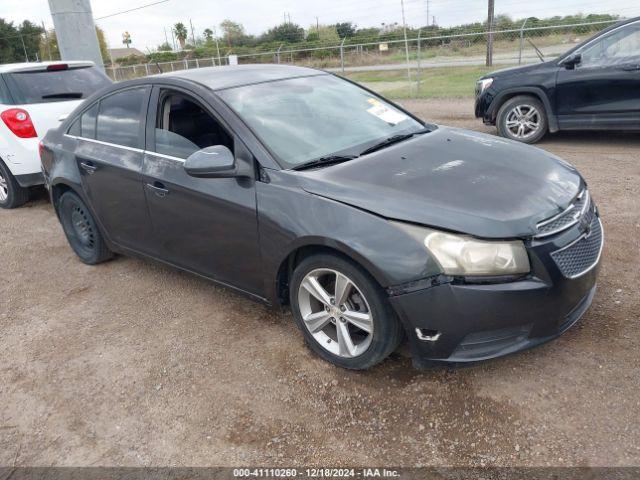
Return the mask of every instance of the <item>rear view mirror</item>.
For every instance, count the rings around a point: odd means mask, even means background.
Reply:
[[[186,171],[190,176],[204,178],[225,178],[234,177],[238,175],[235,159],[233,154],[230,149],[222,145],[215,145],[195,152],[188,157],[185,162],[184,167]]]
[[[563,61],[562,65],[567,69],[573,69],[578,65],[581,63],[581,54],[574,54],[569,57]]]

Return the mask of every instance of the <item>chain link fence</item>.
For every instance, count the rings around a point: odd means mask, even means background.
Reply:
[[[126,66],[107,67],[107,73],[113,80],[118,81],[166,72],[233,64],[279,63],[320,68],[347,75],[379,72],[373,79],[378,82],[388,81],[394,88],[404,88],[409,96],[420,93],[421,80],[427,69],[454,67],[475,67],[479,69],[485,65],[488,35],[493,35],[493,65],[506,66],[539,62],[556,57],[603,28],[613,24],[614,20],[542,26],[530,26],[526,20],[519,28],[489,31],[470,31],[441,35],[436,27],[415,31],[407,38],[382,39],[378,37],[355,43],[345,38],[340,44],[322,45],[318,42],[308,44],[303,48],[293,48],[284,44],[275,49],[234,54],[229,52],[219,56],[192,59],[193,52],[183,52],[184,58],[174,61],[150,63]]]

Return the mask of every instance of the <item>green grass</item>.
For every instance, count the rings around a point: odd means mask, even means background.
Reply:
[[[422,69],[420,73],[416,70],[412,70],[411,75],[412,82],[408,83],[407,70],[377,71],[371,71],[347,73],[346,77],[357,82],[366,84],[370,88],[390,98],[402,99],[407,98],[450,98],[473,97],[476,80],[481,76],[496,69],[498,67],[472,67],[445,67]],[[393,86],[397,81],[398,87]]]

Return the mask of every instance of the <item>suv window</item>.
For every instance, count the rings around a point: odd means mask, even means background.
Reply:
[[[232,138],[212,115],[207,112],[195,101],[180,93],[165,91],[160,94],[155,133],[155,152],[185,159],[194,152],[207,147],[217,145],[224,145],[233,151],[233,142]]]
[[[85,98],[111,82],[107,76],[95,67],[81,67],[62,70],[31,71],[8,73],[7,78],[16,104],[30,104],[65,101]]]
[[[131,147],[140,147],[140,128],[143,115],[143,105],[146,94],[146,87],[124,90],[103,98],[100,102],[99,112],[97,120],[96,139],[105,142]]]
[[[5,85],[4,79],[2,75],[0,75],[0,104],[10,104],[14,103],[12,102],[7,88]]]
[[[581,52],[582,57],[580,67],[587,67],[608,66],[636,61],[640,61],[640,23],[635,23],[624,27],[598,40]]]

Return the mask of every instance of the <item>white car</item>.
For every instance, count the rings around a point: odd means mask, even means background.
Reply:
[[[79,61],[60,61],[56,62],[22,63],[0,65],[0,208],[16,208],[29,200],[29,187],[44,183],[38,149],[39,142],[49,129],[57,127],[61,118],[70,113],[82,100],[108,84],[112,81],[91,62]]]

